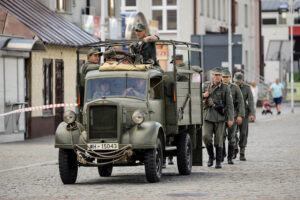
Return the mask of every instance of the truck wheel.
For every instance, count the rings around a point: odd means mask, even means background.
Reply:
[[[59,170],[61,179],[64,184],[72,184],[76,182],[78,170],[77,157],[74,151],[73,150],[65,149],[59,149]]]
[[[111,164],[107,164],[109,165],[99,166],[98,167],[98,172],[101,177],[110,177],[112,173],[113,165]]]
[[[147,181],[151,183],[159,182],[161,177],[162,172],[163,154],[163,150],[160,138],[157,138],[157,148],[155,149],[147,150],[145,154],[145,170]]]
[[[177,152],[177,162],[178,170],[180,175],[187,175],[191,174],[192,166],[192,145],[191,140],[189,134],[185,133],[182,134],[181,133],[178,139]]]

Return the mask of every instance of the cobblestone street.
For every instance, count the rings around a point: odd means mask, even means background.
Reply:
[[[206,166],[207,156],[206,150],[204,148],[204,167],[193,167],[193,173],[189,176],[179,176],[176,165],[169,165],[164,170],[161,182],[153,184],[146,183],[143,166],[137,167],[124,167],[114,168],[112,177],[106,178],[100,178],[96,168],[79,168],[77,182],[73,185],[63,185],[60,179],[57,161],[58,157],[58,149],[54,149],[54,136],[6,144],[0,144],[0,200],[39,199],[87,199],[91,200],[96,199],[273,199],[300,199],[300,193],[300,122],[300,107],[296,107],[294,115],[290,113],[290,109],[284,104],[282,115],[274,115],[262,116],[258,108],[257,113],[257,121],[250,124],[248,147],[246,151],[247,162],[242,162],[236,159],[234,165],[230,166],[225,162],[222,169],[209,168]]]

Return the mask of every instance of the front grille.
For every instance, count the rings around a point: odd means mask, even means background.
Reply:
[[[89,115],[90,120],[89,127],[89,138],[92,139],[113,138],[117,138],[117,106],[91,106],[90,109]]]

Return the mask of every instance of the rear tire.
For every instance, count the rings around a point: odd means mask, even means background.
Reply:
[[[146,177],[148,182],[152,183],[159,182],[161,177],[162,172],[163,156],[163,149],[162,144],[160,138],[157,138],[157,148],[155,149],[147,150],[145,154],[145,171]]]
[[[61,179],[64,184],[72,184],[76,182],[78,170],[77,157],[74,151],[73,150],[65,149],[59,149],[59,170]]]
[[[191,174],[192,166],[192,143],[189,134],[185,133],[182,134],[181,133],[178,139],[177,152],[177,162],[178,170],[180,175],[189,175]]]
[[[101,177],[110,177],[112,173],[113,167],[113,165],[111,164],[107,164],[109,165],[99,166],[98,167],[98,172]]]

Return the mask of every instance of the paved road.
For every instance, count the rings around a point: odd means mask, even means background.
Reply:
[[[15,200],[24,199],[87,199],[91,200],[98,199],[223,199],[300,199],[300,107],[295,108],[296,113],[290,114],[288,108],[283,107],[283,113],[279,116],[275,115],[261,116],[259,108],[256,122],[250,125],[249,145],[246,154],[247,162],[235,161],[235,165],[231,166],[224,164],[222,169],[209,168],[205,166],[201,167],[193,167],[193,173],[189,176],[179,176],[176,166],[169,166],[165,169],[160,183],[150,184],[146,182],[144,174],[144,167],[131,167],[115,168],[112,177],[106,178],[100,178],[96,168],[80,168],[77,183],[73,185],[63,185],[59,177],[57,161],[57,150],[53,146],[54,137],[48,137],[10,144],[0,144],[0,199],[11,199]],[[205,151],[204,158],[206,163],[207,156]]]

